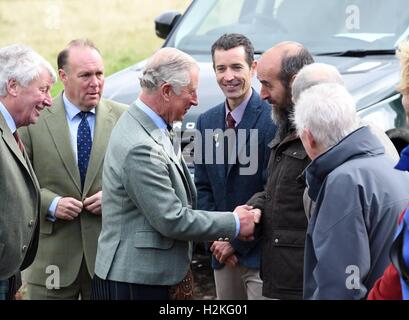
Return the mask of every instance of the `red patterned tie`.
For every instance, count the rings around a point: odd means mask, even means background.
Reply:
[[[232,116],[230,111],[227,115],[226,120],[227,124],[227,128],[233,128],[233,129],[235,128],[235,124],[236,122]]]
[[[17,131],[17,129],[13,134],[14,137],[21,152],[24,154],[24,146],[21,140]]]

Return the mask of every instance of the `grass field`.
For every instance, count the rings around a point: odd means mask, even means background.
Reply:
[[[59,51],[64,48],[69,41],[76,38],[89,38],[101,49],[104,60],[106,76],[131,64],[136,62],[149,55],[162,44],[163,40],[156,37],[154,29],[154,18],[164,11],[171,10],[176,10],[182,13],[189,4],[191,0],[38,0],[0,0],[0,47],[15,43],[22,43],[30,46],[41,54],[56,67],[56,57]],[[56,84],[53,89],[53,95],[61,89],[61,84]]]

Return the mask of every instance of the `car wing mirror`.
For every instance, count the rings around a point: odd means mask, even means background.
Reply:
[[[180,12],[174,11],[167,11],[156,17],[155,22],[155,29],[156,35],[160,38],[164,39],[168,36],[172,29],[174,27],[181,16]]]

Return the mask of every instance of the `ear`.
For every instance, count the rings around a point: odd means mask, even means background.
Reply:
[[[252,76],[254,76],[254,75],[256,71],[257,66],[257,62],[255,59],[251,65],[250,70]]]
[[[314,149],[317,145],[316,141],[313,136],[310,130],[306,128],[302,130],[302,131],[300,134],[300,138],[307,154],[311,160],[314,160],[315,156],[315,149]]]
[[[305,134],[305,136],[308,144],[311,149],[315,149],[317,147],[317,143],[315,139],[310,130],[306,128],[305,130],[304,128]]]
[[[160,90],[162,96],[164,100],[168,102],[169,101],[172,94],[172,87],[169,83],[165,83],[161,85]]]
[[[67,80],[67,74],[64,69],[59,69],[58,71],[59,77],[64,84]]]
[[[12,79],[7,81],[7,90],[8,94],[14,97],[18,96],[17,95],[18,89],[18,84],[16,80]]]

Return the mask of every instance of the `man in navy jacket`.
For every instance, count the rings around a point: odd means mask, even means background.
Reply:
[[[255,72],[254,50],[250,40],[240,34],[224,34],[212,46],[213,65],[218,83],[226,97],[225,101],[200,116],[197,122],[197,127],[200,138],[195,140],[195,182],[198,193],[198,208],[204,210],[230,210],[241,204],[246,203],[254,193],[262,191],[267,178],[267,167],[270,151],[268,145],[274,137],[276,129],[270,116],[271,110],[267,102],[262,101],[250,84]],[[260,261],[260,245],[258,239],[248,242],[236,240],[230,243],[221,239],[212,243],[211,247],[216,289],[218,299],[262,299],[262,282],[259,275]]]

